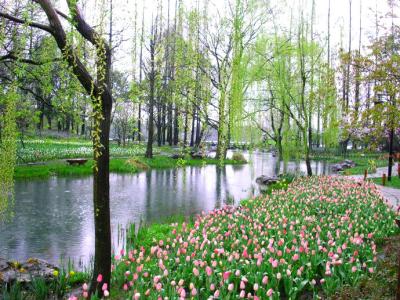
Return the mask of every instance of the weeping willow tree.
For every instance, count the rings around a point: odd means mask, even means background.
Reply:
[[[338,109],[336,103],[336,89],[334,79],[334,71],[322,61],[323,49],[310,33],[310,27],[302,15],[298,24],[296,34],[292,34],[292,29],[287,33],[276,31],[273,36],[260,36],[254,55],[253,62],[258,73],[258,81],[266,92],[258,99],[263,105],[260,111],[264,118],[264,126],[259,126],[268,138],[274,141],[279,157],[286,161],[290,158],[305,159],[308,175],[312,175],[311,164],[311,148],[317,137],[312,134],[317,123],[316,119],[320,114],[323,120],[322,139],[325,147],[332,147],[337,143],[338,129]]]
[[[103,36],[87,23],[80,10],[75,0],[67,0],[68,13],[64,13],[59,10],[52,1],[44,0],[38,0],[33,4],[25,4],[28,10],[32,5],[44,15],[47,22],[42,23],[28,18],[18,10],[12,14],[1,11],[0,16],[2,20],[11,23],[16,27],[25,26],[49,35],[54,39],[59,51],[60,59],[64,60],[68,65],[71,72],[77,79],[91,100],[92,108],[92,118],[94,126],[92,132],[94,156],[93,181],[93,198],[95,233],[95,250],[93,276],[90,291],[94,292],[96,288],[101,296],[103,292],[96,279],[98,275],[102,274],[104,282],[109,284],[111,275],[111,240],[109,182],[109,139],[112,104],[110,73],[111,67],[111,50]],[[81,52],[77,50],[80,46],[75,43],[74,35],[78,35],[93,46],[93,59],[95,66],[92,66],[80,56]],[[60,19],[65,19],[69,21],[67,25]]]
[[[320,107],[322,122],[322,131],[321,136],[323,148],[332,148],[337,147],[339,138],[339,123],[340,117],[339,115],[340,111],[338,106],[336,90],[335,79],[335,73],[333,69],[327,64],[322,64],[320,67],[321,72],[317,83],[318,87],[317,93],[316,95],[318,103]],[[321,137],[317,136],[318,140]]]
[[[2,110],[0,117],[0,223],[6,220],[8,216],[12,216],[12,208],[14,197],[14,182],[13,178],[16,161],[16,153],[17,147],[16,142],[17,138],[16,117],[16,103],[18,99],[18,95],[15,87],[13,87],[7,91],[0,87],[0,110]]]
[[[230,26],[231,30],[228,36],[221,39],[225,39],[225,51],[222,56],[220,50],[212,52],[217,62],[217,69],[218,79],[214,85],[217,88],[219,97],[218,102],[218,135],[217,152],[216,157],[223,160],[226,156],[227,150],[231,140],[241,141],[242,136],[243,122],[245,118],[245,104],[244,97],[248,88],[251,86],[252,81],[248,75],[250,59],[249,53],[254,44],[256,34],[260,29],[265,20],[262,11],[265,7],[265,2],[254,0],[235,0],[234,9],[232,19],[223,21]]]
[[[235,15],[233,21],[233,43],[231,85],[229,109],[229,131],[227,145],[230,141],[230,139],[234,139],[238,140],[240,137],[239,130],[242,126],[243,108],[243,97],[245,69],[243,60],[244,52],[243,37],[244,15],[243,0],[236,0],[235,5]]]

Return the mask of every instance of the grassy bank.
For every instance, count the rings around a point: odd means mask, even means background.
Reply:
[[[389,187],[396,188],[400,189],[400,178],[397,176],[392,176],[391,181],[387,181],[387,179],[386,178],[386,182],[385,186]],[[376,184],[382,185],[382,178],[371,178],[372,181]]]
[[[355,167],[347,169],[341,173],[348,175],[356,175],[363,174],[366,169],[368,170],[370,166],[372,161],[375,163],[376,167],[384,167],[388,165],[388,161],[382,153],[371,153],[366,155],[356,154],[350,156],[345,158],[342,156],[330,156],[332,157],[315,155],[311,158],[314,160],[323,160],[328,162],[331,164],[342,162],[346,159],[352,160],[356,163]]]
[[[190,158],[186,159],[175,159],[165,156],[155,156],[151,159],[146,158],[143,156],[137,156],[131,159],[121,158],[112,158],[110,161],[110,172],[117,173],[138,173],[138,172],[150,169],[164,169],[188,166],[192,166],[215,165],[220,164],[220,160],[211,158],[201,159],[194,159]],[[42,178],[53,176],[74,176],[91,175],[92,171],[93,160],[89,160],[85,165],[77,166],[71,166],[65,161],[58,160],[60,161],[52,161],[36,165],[20,165],[15,168],[14,178],[17,179]],[[227,159],[222,162],[225,164],[232,164],[237,165],[242,164],[245,162]]]

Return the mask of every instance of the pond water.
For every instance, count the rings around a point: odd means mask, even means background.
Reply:
[[[255,179],[262,174],[270,176],[283,172],[284,168],[288,171],[306,172],[305,162],[288,162],[286,166],[270,153],[255,152],[244,154],[250,163],[245,165],[219,167],[212,165],[201,167],[189,167],[165,170],[154,170],[133,175],[110,174],[112,230],[114,247],[119,247],[118,231],[131,222],[139,223],[141,219],[146,222],[155,222],[167,217],[179,214],[192,215],[220,207],[227,202],[236,204],[242,199],[250,197],[259,193]],[[87,264],[94,251],[94,227],[92,213],[92,177],[57,177],[41,180],[17,181],[15,185],[15,216],[11,222],[0,226],[0,257],[8,259],[22,260],[32,257],[38,257],[56,264],[73,260],[77,266]],[[313,174],[329,174],[329,165],[324,162],[312,162]]]

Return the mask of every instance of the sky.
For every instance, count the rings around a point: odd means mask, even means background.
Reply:
[[[139,39],[143,7],[144,5],[144,16],[145,32],[149,30],[151,19],[157,15],[157,8],[162,4],[164,17],[166,20],[168,3],[170,3],[170,14],[172,19],[174,14],[175,0],[113,0],[114,31],[123,33],[118,38],[119,46],[115,49],[114,62],[114,67],[124,72],[132,72],[132,51],[135,19],[136,15],[137,35]],[[326,40],[328,24],[328,9],[330,1],[331,13],[331,45],[333,54],[341,45],[348,50],[349,24],[349,4],[350,0],[315,0],[315,30],[322,44],[326,44]],[[365,51],[369,42],[375,35],[375,14],[377,10],[379,23],[387,25],[391,24],[392,19],[384,14],[390,11],[387,0],[351,0],[352,6],[352,49],[358,49],[360,33],[360,19],[362,29],[361,33],[362,51]],[[274,12],[274,16],[270,16],[265,26],[272,28],[274,23],[284,27],[289,27],[291,13],[295,15],[299,13],[299,7],[303,7],[305,14],[311,15],[312,0],[260,0],[267,2]],[[102,16],[107,24],[110,0],[80,0],[79,4],[84,7],[84,11],[89,22],[93,24]],[[209,18],[215,20],[217,14],[224,15],[229,13],[226,3],[230,0],[207,0],[209,4]],[[185,7],[195,7],[197,2],[200,1],[200,8],[204,0],[182,0]],[[59,0],[60,7],[65,10],[65,0]],[[400,8],[396,8],[394,14],[400,17]],[[393,21],[399,26],[400,20],[397,16]],[[379,31],[384,30],[380,27]]]

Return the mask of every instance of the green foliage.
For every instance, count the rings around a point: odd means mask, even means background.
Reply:
[[[17,282],[18,283],[15,283],[10,286],[4,286],[3,289],[0,289],[2,293],[0,295],[1,295],[3,300],[21,300],[26,299],[26,295],[23,294],[21,284]]]
[[[165,156],[155,156],[150,159],[143,156],[136,156],[130,159],[118,158],[110,159],[110,172],[119,173],[136,173],[151,169],[159,169],[178,168],[186,166],[194,166],[201,167],[207,165],[215,165],[220,164],[220,160],[207,158],[202,160],[198,159],[190,159],[192,158],[178,160]],[[14,179],[44,178],[51,176],[79,176],[92,175],[93,171],[92,167],[94,163],[93,160],[88,160],[85,165],[73,166],[61,161],[52,161],[47,163],[35,165],[26,165],[16,166],[14,174]],[[232,164],[234,165],[246,163],[242,161],[238,161],[231,159],[228,159],[221,161],[225,164]]]
[[[247,163],[247,161],[242,153],[238,152],[234,152],[232,155],[232,160],[239,162],[246,163]]]
[[[3,113],[0,117],[0,129],[2,126],[0,145],[0,220],[1,223],[7,216],[8,211],[12,214],[12,209],[14,190],[14,182],[13,177],[16,161],[16,140],[17,136],[16,121],[16,104],[18,97],[15,90],[5,91],[0,87],[0,105],[3,104],[5,108]]]
[[[368,167],[367,169],[369,173],[375,173],[377,169],[377,162],[375,160],[371,159],[369,160],[368,161]]]
[[[178,158],[176,164],[177,167],[183,167],[185,166],[187,162],[186,160],[182,158]]]
[[[49,286],[46,282],[44,278],[40,277],[34,277],[36,278],[32,278],[30,289],[35,299],[40,300],[46,300],[48,296],[50,291],[50,287]]]
[[[394,188],[400,189],[400,177],[392,175],[391,180],[391,181],[386,180],[385,186],[389,187]],[[382,185],[382,179],[381,177],[379,178],[372,178],[371,180],[376,184]]]

